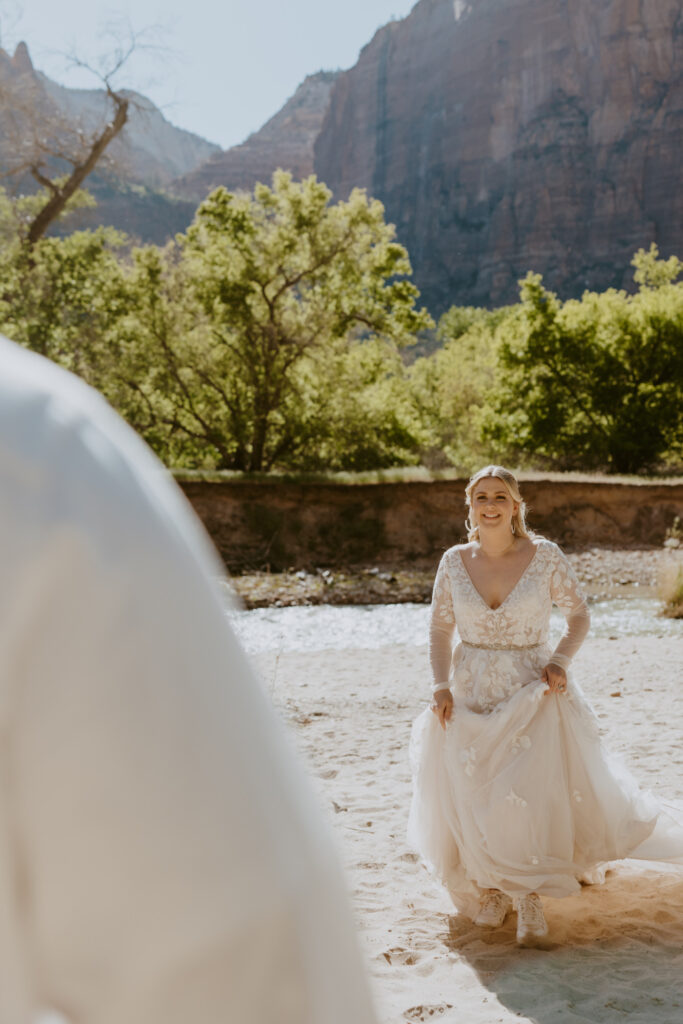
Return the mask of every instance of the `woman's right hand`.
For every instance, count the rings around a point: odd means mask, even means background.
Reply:
[[[447,721],[451,718],[453,706],[453,697],[450,689],[442,689],[437,691],[433,695],[433,700],[431,705],[431,709],[438,719],[443,729],[445,730]]]

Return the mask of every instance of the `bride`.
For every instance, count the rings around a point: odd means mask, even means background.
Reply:
[[[527,530],[524,505],[515,476],[502,467],[490,465],[473,476],[466,489],[469,543],[448,549],[441,560],[434,585],[430,631],[430,658],[434,681],[433,702],[414,722],[411,748],[415,786],[409,822],[409,840],[450,893],[456,908],[482,926],[499,927],[516,904],[518,942],[523,945],[539,943],[547,933],[541,897],[565,897],[578,889],[581,882],[603,881],[605,862],[627,857],[683,860],[683,831],[602,747],[594,714],[568,669],[591,623],[588,609],[571,566],[557,545]],[[549,644],[549,622],[553,602],[566,618],[566,630],[553,650]],[[456,625],[460,643],[451,647]]]

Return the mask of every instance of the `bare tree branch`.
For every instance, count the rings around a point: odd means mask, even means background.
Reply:
[[[68,206],[69,202],[95,168],[110,160],[105,152],[127,123],[131,108],[143,108],[134,95],[115,84],[115,80],[137,52],[162,49],[155,40],[161,29],[149,28],[136,32],[125,22],[120,20],[108,26],[107,34],[113,42],[106,55],[93,64],[72,53],[67,57],[67,66],[87,71],[100,81],[106,95],[106,123],[86,125],[86,118],[64,113],[27,60],[21,70],[3,75],[0,81],[0,113],[2,117],[2,147],[9,157],[10,168],[3,176],[15,178],[28,174],[48,192],[45,203],[27,226],[24,240],[29,251]]]
[[[108,93],[115,107],[115,115],[92,144],[89,152],[83,162],[75,166],[72,172],[61,186],[55,186],[51,197],[30,224],[26,239],[28,246],[32,247],[45,233],[51,224],[64,210],[68,202],[94,168],[108,145],[124,126],[128,117],[129,100],[124,96],[108,88]]]
[[[37,182],[55,195],[58,191],[58,187],[53,180],[44,175],[37,166],[32,165],[28,168]]]

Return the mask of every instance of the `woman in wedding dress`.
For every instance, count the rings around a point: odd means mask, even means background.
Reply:
[[[414,784],[408,839],[448,890],[456,908],[482,926],[500,926],[515,903],[517,911],[517,941],[523,945],[540,943],[547,933],[541,897],[564,897],[578,890],[580,882],[603,881],[605,862],[628,857],[679,861],[683,856],[683,832],[602,746],[595,717],[569,667],[588,631],[590,616],[571,565],[556,544],[530,532],[525,524],[525,508],[515,477],[501,466],[487,466],[470,479],[467,489],[469,543],[448,549],[441,560],[434,585],[430,631],[430,658],[434,681],[433,702],[415,721],[411,743]],[[566,616],[566,629],[553,650],[548,643],[552,603]],[[456,626],[460,642],[451,647]]]

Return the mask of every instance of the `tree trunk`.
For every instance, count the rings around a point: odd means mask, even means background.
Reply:
[[[64,210],[68,202],[95,167],[98,161],[109,144],[120,132],[128,120],[129,100],[118,93],[108,90],[109,95],[115,106],[115,116],[93,142],[85,160],[75,166],[70,176],[62,186],[58,186],[48,178],[35,166],[31,168],[32,175],[53,194],[31,223],[26,238],[27,245],[30,249],[45,233],[51,224]]]

